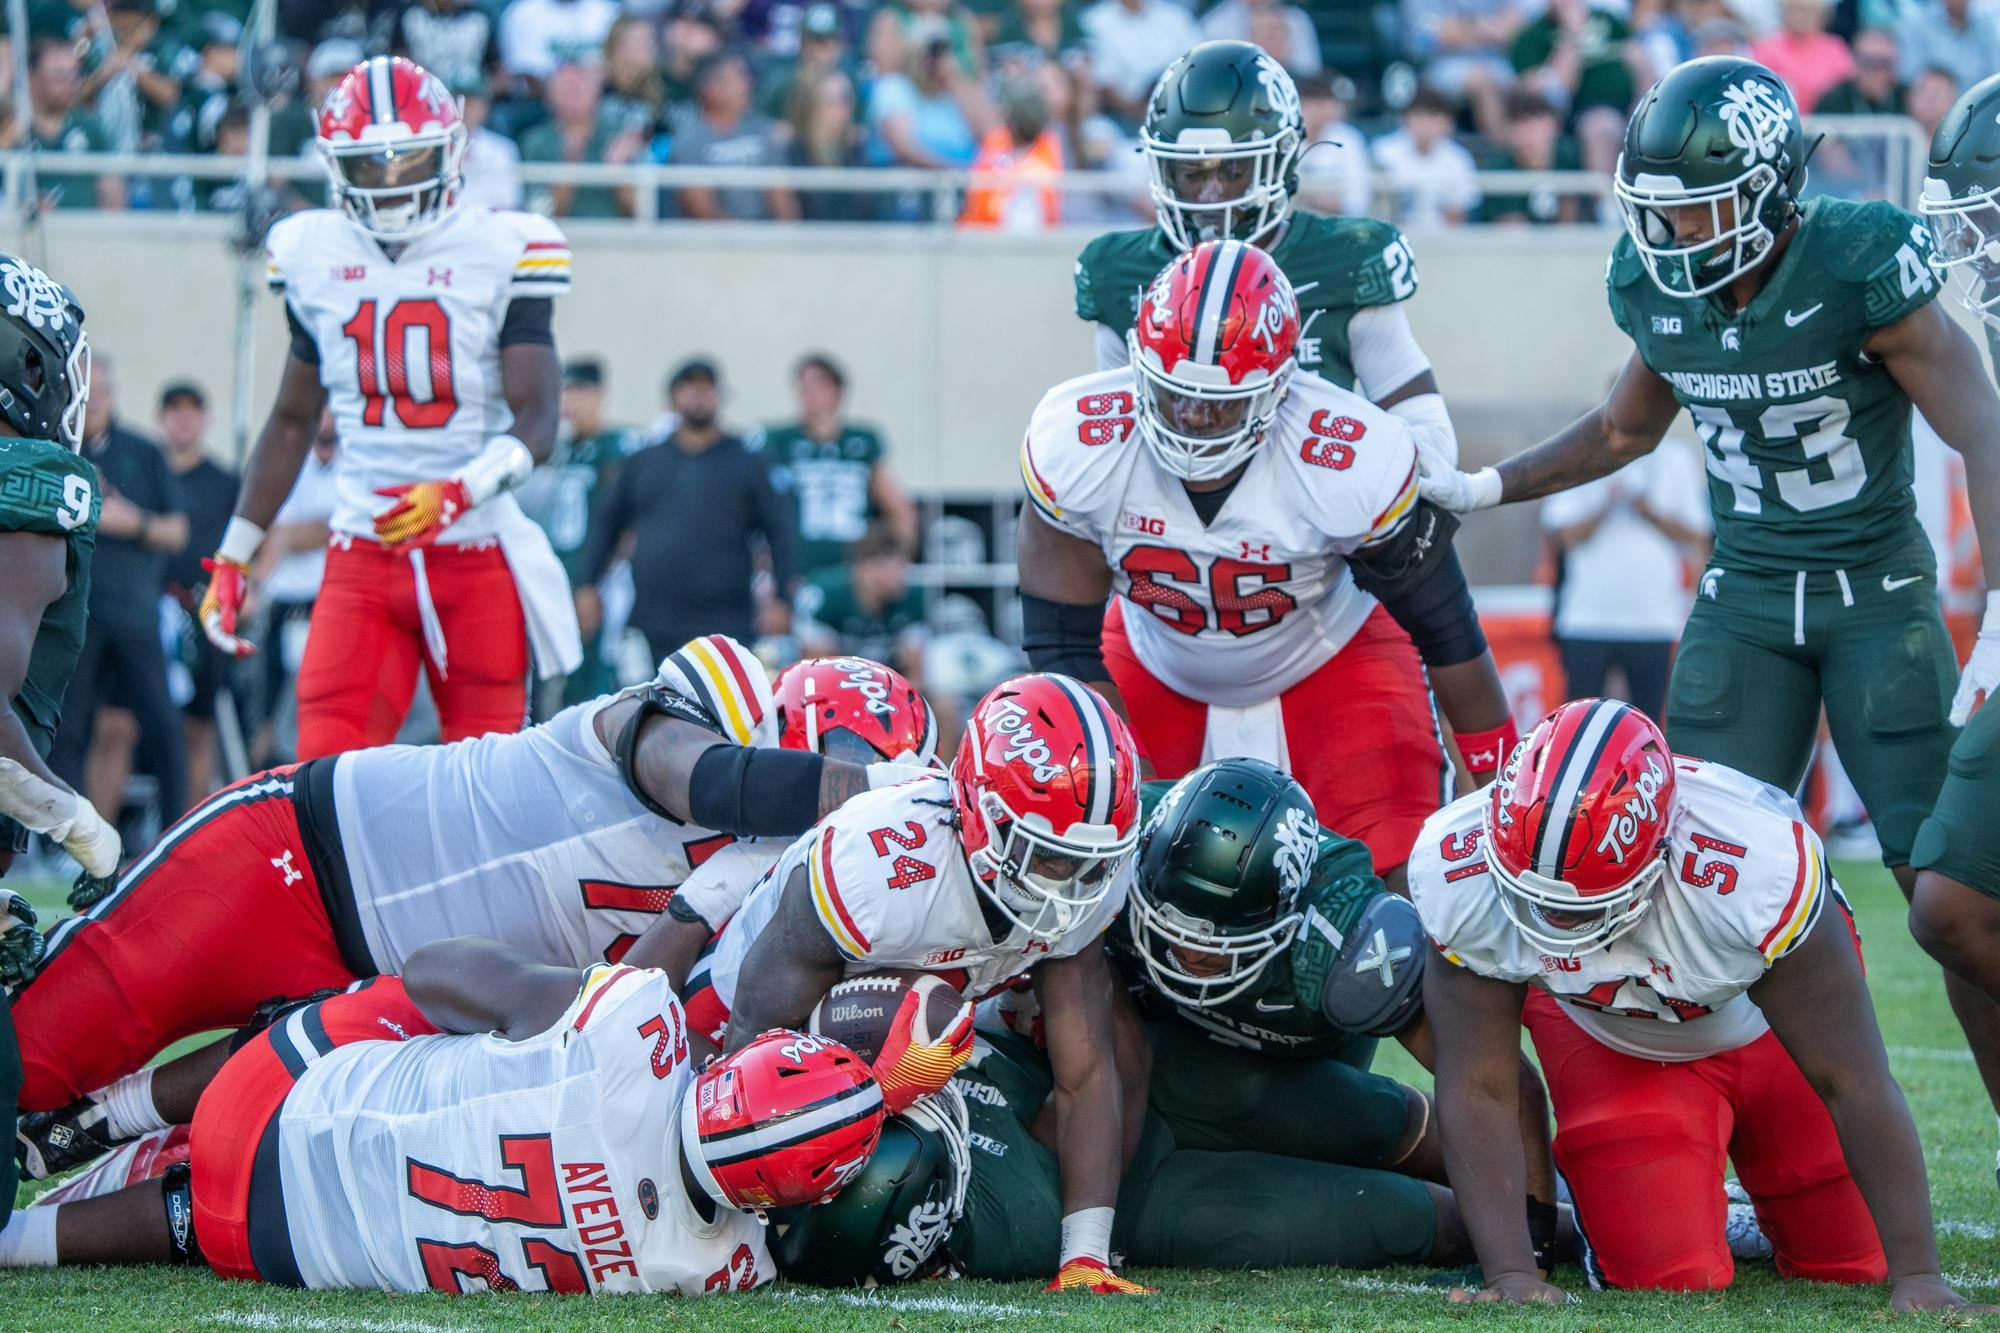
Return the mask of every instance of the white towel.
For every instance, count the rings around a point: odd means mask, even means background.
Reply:
[[[518,592],[539,678],[546,678],[572,673],[582,663],[582,642],[568,577],[543,531],[522,512],[511,496],[502,494],[480,507],[502,509],[497,517],[497,535]]]
[[[1209,705],[1202,757],[1203,764],[1221,758],[1244,757],[1263,759],[1290,773],[1281,698],[1273,698],[1243,706]]]

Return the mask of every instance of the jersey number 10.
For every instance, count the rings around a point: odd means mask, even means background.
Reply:
[[[394,399],[396,420],[409,429],[434,429],[446,426],[459,406],[454,392],[449,315],[434,298],[411,298],[394,303],[378,326],[376,300],[365,299],[341,331],[356,344],[359,389],[364,403],[362,424],[374,428],[384,425],[386,401]],[[420,399],[411,383],[411,366],[418,361],[426,368],[427,393]],[[413,333],[419,329],[423,334],[423,355],[412,358]]]

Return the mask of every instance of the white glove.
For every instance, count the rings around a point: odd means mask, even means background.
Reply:
[[[904,783],[936,770],[917,761],[913,752],[897,760],[871,763],[865,766],[869,790],[876,790]]]
[[[1502,483],[1496,468],[1486,467],[1472,473],[1456,470],[1424,471],[1419,482],[1421,497],[1456,514],[1497,506],[1501,500]]]
[[[1979,695],[1991,693],[2000,683],[2000,591],[1988,592],[1986,607],[1974,647],[1962,671],[1949,716],[1952,726],[1963,726],[1979,705]]]
[[[68,851],[91,877],[105,878],[116,872],[122,851],[119,836],[84,796],[50,784],[10,758],[0,757],[0,810],[30,830],[50,837]]]

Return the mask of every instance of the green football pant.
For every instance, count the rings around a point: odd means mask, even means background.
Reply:
[[[1923,823],[1916,838],[1910,863],[1919,870],[1932,870],[1995,898],[2000,896],[2000,703],[1990,702],[1978,710],[1962,730],[1950,751],[1946,776],[1931,815]]]
[[[1669,687],[1665,733],[1676,753],[1726,764],[1789,792],[1797,790],[1810,762],[1822,703],[1835,747],[1875,825],[1885,865],[1907,865],[1918,829],[1935,804],[1955,732],[1947,720],[1957,661],[1936,600],[1934,556],[1921,536],[1890,558],[1857,570],[1784,573],[1755,572],[1710,566],[1684,632]]]
[[[6,991],[0,988],[0,1227],[5,1227],[13,1208],[18,1186],[17,1167],[14,1152],[18,1102],[22,1086],[23,1070]]]

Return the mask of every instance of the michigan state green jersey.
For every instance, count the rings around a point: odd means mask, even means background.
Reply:
[[[1647,366],[1667,380],[1694,420],[1708,470],[1715,531],[1714,567],[1778,571],[1843,569],[1863,565],[1919,532],[1912,489],[1910,398],[1862,347],[1876,329],[1894,323],[1936,298],[1939,286],[1928,262],[1930,235],[1913,216],[1883,202],[1858,202],[1822,197],[1807,203],[1797,231],[1762,288],[1744,310],[1730,315],[1712,299],[1682,299],[1664,295],[1649,276],[1628,235],[1615,246],[1606,275],[1612,314]]]
[[[65,540],[65,592],[45,608],[32,646],[25,682],[11,703],[38,754],[46,757],[60,721],[62,697],[84,641],[91,560],[101,503],[97,469],[92,463],[54,441],[0,438],[0,530],[45,534]],[[19,829],[13,822],[0,817],[0,852],[15,846]]]
[[[591,520],[599,494],[606,488],[616,467],[642,443],[632,431],[614,428],[580,440],[571,435],[565,426],[550,460],[537,469],[518,497],[523,508],[544,531],[574,585],[584,583],[582,564]]]
[[[1293,285],[1300,306],[1301,334],[1298,347],[1299,366],[1352,391],[1356,387],[1348,325],[1356,310],[1408,300],[1419,283],[1414,258],[1400,231],[1389,223],[1361,217],[1328,217],[1295,210],[1270,252]],[[1080,319],[1102,325],[1121,339],[1133,325],[1143,291],[1179,252],[1158,227],[1108,233],[1088,243],[1075,265],[1075,306]]]
[[[770,427],[749,443],[769,456],[773,466],[787,472],[798,506],[798,562],[805,572],[843,565],[847,545],[860,538],[877,512],[871,492],[874,469],[887,453],[878,433],[864,426],[844,424],[833,440],[816,440],[806,433],[803,422]]]
[[[1054,1085],[1047,1060],[1024,1035],[981,1029],[972,1062],[954,1078],[968,1110],[972,1172],[963,1215],[948,1242],[951,1253],[969,1277],[1009,1280],[1057,1271],[1062,1212],[1059,1167],[1053,1152],[1033,1137],[1030,1127]]]
[[[1110,937],[1110,946],[1132,980],[1142,1009],[1152,1018],[1172,1016],[1202,1029],[1218,1041],[1267,1053],[1304,1058],[1340,1054],[1367,1040],[1336,1026],[1321,1013],[1319,1000],[1342,943],[1372,899],[1388,891],[1374,872],[1366,845],[1321,828],[1312,869],[1300,902],[1306,917],[1285,954],[1268,965],[1262,977],[1243,994],[1206,1008],[1183,1004],[1145,984],[1135,956],[1130,912],[1124,915]],[[1141,824],[1148,820],[1174,782],[1156,779],[1141,785]]]

